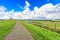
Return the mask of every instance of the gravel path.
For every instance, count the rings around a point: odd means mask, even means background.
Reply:
[[[27,29],[20,23],[17,21],[16,24],[15,28],[13,29],[11,33],[7,36],[5,40],[33,40],[32,36],[31,35]]]

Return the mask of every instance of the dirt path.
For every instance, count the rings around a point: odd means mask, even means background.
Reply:
[[[17,21],[16,24],[15,28],[13,29],[11,33],[7,36],[5,40],[33,40],[32,36],[31,35],[25,27]]]

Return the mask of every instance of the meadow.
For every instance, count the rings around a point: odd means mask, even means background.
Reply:
[[[60,32],[60,28],[59,30],[60,26],[60,21],[50,21],[38,20],[19,20],[19,21],[23,26],[27,28],[27,29],[31,34],[31,35],[34,39],[35,40],[60,40],[60,33],[57,33],[59,31]],[[11,32],[14,27],[16,23],[16,20],[0,20],[0,40],[5,40],[5,39],[10,32]],[[55,22],[56,22],[56,23],[55,24]],[[52,31],[51,32],[51,30],[52,30]]]
[[[6,37],[14,27],[16,22],[14,21],[16,20],[0,20],[0,40],[5,40]]]
[[[23,22],[25,21],[20,21],[29,31],[34,39],[35,40],[60,40],[60,34],[57,33],[46,29],[38,26],[32,25],[34,24],[29,24],[28,21]]]
[[[27,23],[32,24],[43,28],[53,31],[60,33],[60,21],[54,20],[55,21],[49,20],[29,20],[25,22],[29,22]]]

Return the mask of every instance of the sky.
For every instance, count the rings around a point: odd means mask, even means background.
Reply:
[[[15,19],[43,19],[41,20],[46,19],[60,19],[60,0],[0,0],[0,19],[8,19],[12,18]]]

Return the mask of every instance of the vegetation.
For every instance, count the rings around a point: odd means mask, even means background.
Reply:
[[[5,21],[1,20],[0,21],[0,40],[5,40],[6,37],[10,32],[13,28],[15,24],[15,21],[13,20],[3,20]]]
[[[25,21],[27,22],[34,25],[45,28],[56,32],[60,33],[60,21],[54,21],[48,20],[50,21],[46,20],[32,20],[34,21],[30,20],[32,21]]]
[[[35,40],[60,40],[60,34],[53,32],[43,28],[33,25],[23,21],[20,21],[30,32],[32,36],[34,39]]]
[[[60,21],[58,22],[58,21],[49,21],[47,20],[47,21],[43,21],[42,20],[41,21],[40,20],[38,21],[38,20],[29,20],[29,21],[28,20],[27,21],[26,20],[25,21],[24,20],[22,21],[22,20],[20,21],[29,31],[34,39],[34,40],[60,40],[60,34],[58,34],[57,32],[50,31],[52,28],[55,28],[55,26],[56,26],[57,29],[60,28]],[[5,40],[6,37],[11,31],[14,28],[14,26],[16,24],[16,21],[15,20],[0,20],[0,40]],[[56,25],[55,25],[55,22],[56,22]],[[59,32],[60,32],[60,29],[59,29]],[[48,29],[50,29],[49,31]],[[50,29],[51,28],[51,29]]]

